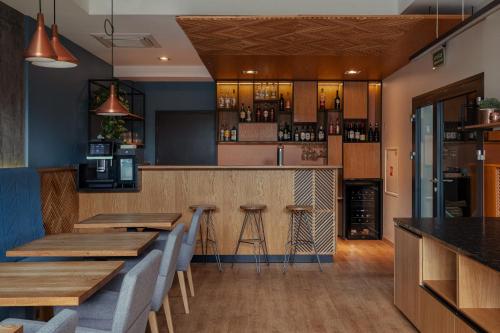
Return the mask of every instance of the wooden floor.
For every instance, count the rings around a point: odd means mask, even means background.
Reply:
[[[260,275],[256,273],[254,264],[238,264],[232,269],[226,263],[224,272],[219,273],[214,264],[192,264],[196,296],[190,299],[191,314],[184,314],[177,279],[170,293],[175,333],[190,332],[415,332],[415,330],[393,305],[393,247],[382,241],[339,241],[334,263],[324,265],[324,272],[320,273],[316,264],[296,264],[283,276],[281,264],[273,264],[269,267],[264,267]],[[160,332],[166,332],[166,322],[163,315],[158,315]]]

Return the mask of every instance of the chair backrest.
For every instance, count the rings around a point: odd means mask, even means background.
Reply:
[[[76,329],[78,322],[78,316],[77,312],[69,309],[64,309],[46,323],[42,328],[37,331],[37,333],[74,333]]]
[[[203,213],[204,209],[202,207],[198,207],[200,208],[197,208],[192,217],[191,223],[190,226],[185,242],[189,245],[193,245],[193,247],[195,246],[196,242],[196,236],[199,229],[199,227],[201,220],[201,216]]]
[[[146,256],[125,275],[122,284],[113,320],[112,329],[112,333],[144,333],[147,323],[148,314],[151,308],[151,301],[158,276],[162,253],[160,250],[153,250]]]
[[[178,259],[184,233],[185,224],[177,224],[175,228],[170,232],[166,241],[161,262],[159,276],[156,285],[152,300],[152,309],[155,311],[159,311],[166,293],[170,290],[175,275],[177,262]]]
[[[40,193],[40,178],[36,170],[31,168],[13,168],[11,169],[0,169],[0,262],[7,261],[17,261],[21,258],[11,258],[5,257],[5,252],[10,249],[24,244],[39,238],[43,237],[45,233],[42,220]]]

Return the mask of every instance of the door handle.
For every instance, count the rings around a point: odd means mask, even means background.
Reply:
[[[452,179],[444,179],[440,181],[444,183],[450,183],[455,181]],[[432,179],[429,179],[429,181],[435,184],[439,183],[439,180],[436,178]]]

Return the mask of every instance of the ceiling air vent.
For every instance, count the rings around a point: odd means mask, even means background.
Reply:
[[[160,48],[161,46],[150,33],[114,33],[114,48]],[[109,36],[104,33],[92,33],[91,36],[93,37],[106,47],[109,48],[111,47],[111,36]]]

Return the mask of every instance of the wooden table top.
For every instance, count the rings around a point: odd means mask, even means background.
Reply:
[[[171,230],[182,215],[181,213],[124,213],[120,214],[100,214],[80,222],[74,225],[74,229],[79,229],[114,228],[149,228],[165,230]]]
[[[6,251],[6,257],[135,257],[140,255],[158,236],[158,232],[118,232],[116,233],[102,233],[96,234],[72,233],[68,233],[49,235],[16,248]]]
[[[23,326],[21,325],[16,325],[0,324],[0,333],[23,333]]]
[[[0,306],[76,306],[81,304],[114,277],[123,267],[124,261],[80,261],[78,262],[22,262],[0,263]]]

